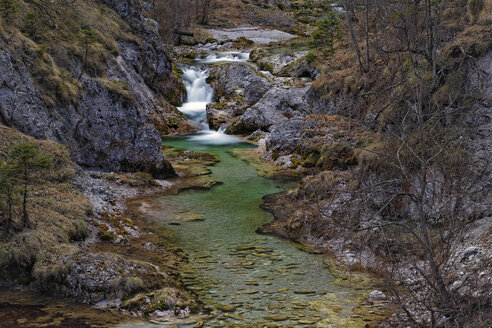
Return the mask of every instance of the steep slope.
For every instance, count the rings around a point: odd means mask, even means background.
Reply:
[[[260,228],[259,233],[271,233],[317,247],[333,254],[346,265],[371,270],[384,277],[386,292],[399,310],[387,326],[405,326],[480,327],[490,327],[490,264],[492,260],[490,242],[492,215],[491,181],[491,107],[490,91],[492,52],[491,4],[487,1],[427,2],[432,10],[431,16],[422,2],[400,1],[391,3],[374,2],[366,13],[361,5],[352,10],[354,18],[348,21],[343,13],[331,12],[328,19],[313,34],[311,49],[305,58],[321,74],[308,89],[295,91],[300,101],[292,101],[270,90],[254,105],[235,107],[236,99],[226,99],[212,108],[217,112],[237,113],[227,132],[250,134],[250,139],[258,140],[260,155],[285,169],[294,169],[305,175],[296,191],[266,197],[264,206],[275,214],[277,220]],[[315,39],[316,33],[327,33],[321,38],[328,39],[334,25],[337,32],[325,46]],[[255,62],[266,61],[263,51],[254,50],[251,57]],[[223,117],[209,110],[220,124],[225,124]]]
[[[185,95],[184,86],[174,75],[171,61],[166,53],[151,21],[142,16],[141,1],[105,1],[88,0],[69,3],[61,1],[42,3],[27,1],[13,1],[14,7],[9,11],[3,9],[0,24],[0,120],[4,124],[36,138],[53,140],[68,146],[75,161],[80,165],[118,171],[146,171],[158,176],[173,175],[173,170],[162,154],[160,147],[160,135],[191,130],[185,117],[179,113],[173,105],[178,105]]]
[[[40,172],[34,172],[28,184],[28,198],[26,206],[31,224],[27,228],[21,223],[22,208],[19,181],[9,181],[16,187],[11,190],[10,196],[6,195],[4,181],[0,181],[0,286],[5,287],[13,286],[17,289],[41,291],[56,297],[68,297],[80,303],[97,304],[102,307],[137,315],[159,316],[197,312],[198,307],[194,297],[186,291],[176,277],[173,267],[185,260],[184,254],[175,248],[164,244],[153,234],[145,232],[142,225],[137,226],[130,218],[121,214],[123,198],[165,190],[147,173],[126,174],[108,174],[92,171],[80,172],[66,148],[55,142],[35,139],[0,124],[0,174],[5,178],[5,162],[14,146],[25,143],[33,144],[40,154],[49,158],[50,168]],[[138,295],[137,299],[147,298],[154,300],[152,304],[125,301]],[[7,229],[6,221],[11,214],[11,228]],[[143,243],[152,247],[142,248]]]

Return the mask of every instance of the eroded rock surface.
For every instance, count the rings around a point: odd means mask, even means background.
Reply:
[[[42,93],[33,81],[32,72],[35,68],[25,63],[29,54],[15,48],[13,35],[3,39],[0,45],[0,122],[37,138],[53,140],[68,145],[74,158],[80,165],[116,171],[147,171],[158,177],[173,175],[173,171],[160,149],[160,134],[189,129],[186,120],[170,103],[178,105],[185,96],[184,86],[173,74],[171,61],[162,48],[162,43],[155,32],[146,22],[141,12],[142,8],[139,1],[105,1],[130,26],[137,42],[123,41],[119,43],[119,53],[112,54],[105,59],[106,76],[102,78],[90,76],[87,72],[80,73],[83,66],[81,59],[74,57],[70,67],[70,74],[80,82],[78,96],[69,102],[46,103]]]
[[[287,89],[276,87],[271,89],[254,105],[246,110],[244,114],[234,122],[227,130],[228,133],[237,134],[244,134],[251,133],[259,129],[263,130],[267,130],[273,125],[282,123],[294,118],[298,119],[304,117],[307,105],[304,96],[308,88],[302,89],[297,88]]]

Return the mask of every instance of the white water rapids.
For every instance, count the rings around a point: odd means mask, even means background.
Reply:
[[[219,52],[221,53],[216,53],[207,55],[205,58],[199,59],[198,58],[197,62],[207,64],[211,64],[223,62],[243,62],[248,61],[250,54],[249,52]]]
[[[207,104],[214,102],[213,88],[206,82],[209,72],[208,68],[199,66],[180,67],[184,71],[182,76],[187,92],[187,101],[177,109],[193,120],[201,124],[202,130],[196,135],[189,137],[189,140],[195,141],[199,143],[221,145],[237,143],[241,141],[237,137],[225,134],[223,130],[219,128],[219,131],[211,130],[207,124],[206,109]],[[203,63],[232,62],[247,61],[249,57],[249,53],[239,53],[227,52],[223,53],[211,54],[202,60],[198,60],[199,63]]]

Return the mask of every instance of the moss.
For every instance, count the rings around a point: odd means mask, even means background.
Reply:
[[[115,240],[119,236],[125,237],[129,236],[129,228],[131,229],[135,227],[134,222],[129,218],[125,216],[113,215],[106,213],[101,213],[101,222],[97,224],[99,231],[99,237],[104,241],[111,241]]]
[[[335,169],[344,170],[352,166],[357,165],[357,159],[352,149],[343,143],[335,143],[325,144],[322,146],[320,155],[316,163],[316,166],[322,169],[334,170]]]
[[[269,63],[263,61],[259,61],[258,64],[259,69],[264,71],[268,71],[272,73],[273,71],[273,65]]]
[[[169,287],[147,294],[139,294],[132,298],[122,303],[121,307],[128,310],[139,311],[143,311],[147,316],[157,311],[172,311],[176,314],[180,314],[180,311],[188,309],[193,312],[198,311],[198,305],[191,294],[179,290],[174,288]]]
[[[172,66],[173,72],[176,77],[181,78],[184,73],[182,69],[180,69],[173,61]]]
[[[272,158],[275,162],[279,157],[280,155],[278,151],[274,150],[273,152],[272,150]]]
[[[251,61],[256,62],[265,56],[266,50],[262,48],[254,48],[250,53],[250,57],[249,57]]]
[[[291,169],[295,169],[301,165],[302,165],[302,161],[300,159],[296,158],[292,158],[291,161],[292,163],[289,168]]]
[[[125,280],[125,290],[126,290],[128,294],[133,294],[141,291],[145,289],[145,285],[142,279],[138,277],[131,277]]]
[[[205,41],[205,43],[218,43],[218,40],[214,38],[207,38]]]
[[[192,60],[196,58],[197,57],[197,53],[193,52],[188,52],[181,54],[181,56],[188,59],[192,59]]]
[[[303,162],[302,161],[302,166],[308,168],[315,167],[317,164],[320,157],[320,155],[318,151],[312,151],[306,155]]]
[[[132,175],[134,179],[134,180],[129,183],[132,186],[147,186],[152,187],[161,186],[157,182],[152,176],[151,174],[144,172],[137,172]]]
[[[317,58],[317,56],[314,52],[310,52],[306,55],[305,59],[308,64],[312,64]]]
[[[103,175],[102,178],[112,182],[116,182],[120,184],[124,184],[128,185],[132,187],[156,187],[161,186],[154,179],[151,174],[144,172],[136,172],[134,173],[112,173]]]
[[[243,36],[242,36],[238,38],[233,42],[233,43],[235,47],[243,48],[247,47],[251,47],[254,43],[254,41],[250,40]]]

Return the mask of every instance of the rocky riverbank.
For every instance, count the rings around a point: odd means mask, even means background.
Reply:
[[[37,141],[3,126],[0,131],[3,148],[22,140],[34,142],[50,156],[57,156],[56,164],[47,176],[40,180],[36,188],[39,192],[33,194],[30,207],[31,220],[36,223],[34,227],[14,236],[1,237],[0,248],[3,269],[1,273],[3,286],[22,291],[47,291],[54,297],[67,297],[71,300],[114,312],[139,317],[150,317],[156,319],[185,318],[202,310],[194,295],[181,284],[180,268],[187,260],[187,256],[163,237],[154,233],[146,221],[136,219],[127,209],[126,202],[137,197],[147,197],[154,194],[171,193],[190,188],[209,188],[218,182],[206,177],[210,171],[204,167],[217,161],[213,156],[192,152],[179,152],[168,148],[166,154],[175,165],[175,170],[180,177],[175,181],[155,180],[149,173],[112,173],[82,170],[69,160],[67,151],[61,146],[51,142]],[[67,174],[65,182],[59,183],[62,170]],[[57,199],[48,207],[42,205],[51,199]],[[45,183],[50,183],[52,187],[46,188]],[[28,304],[21,301],[17,306]],[[57,220],[58,224],[53,224],[53,218]],[[8,308],[8,302],[4,301],[4,306]],[[117,316],[110,320],[119,320]],[[7,314],[9,320],[14,318]]]
[[[57,2],[50,5],[52,12],[48,21],[38,17],[40,28],[31,33],[23,33],[22,17],[27,11],[36,12],[36,4],[22,1],[12,20],[2,24],[0,31],[0,123],[16,129],[35,138],[52,140],[68,146],[75,161],[82,166],[96,169],[130,172],[145,171],[161,178],[173,175],[173,171],[160,150],[161,136],[174,133],[187,133],[196,130],[174,106],[180,105],[186,96],[184,85],[176,75],[171,61],[151,21],[144,17],[141,1],[100,1],[86,0],[69,7]],[[58,33],[65,33],[61,39]]]
[[[266,47],[257,47],[250,52],[250,64],[233,63],[211,67],[209,81],[215,90],[218,102],[207,107],[207,119],[213,127],[225,129],[227,133],[245,135],[259,144],[258,158],[305,176],[296,192],[266,196],[264,206],[275,215],[276,221],[260,228],[258,232],[272,234],[297,241],[332,254],[341,262],[350,267],[366,269],[385,277],[388,256],[403,256],[401,251],[384,248],[389,239],[380,235],[377,227],[369,228],[383,216],[377,209],[385,207],[384,190],[372,190],[391,169],[384,160],[378,158],[391,136],[382,113],[376,114],[372,106],[385,98],[374,98],[367,108],[363,110],[363,98],[379,87],[366,82],[348,79],[344,70],[327,81],[325,75],[313,83],[297,78],[301,76],[319,77],[315,67],[303,68],[309,59],[301,48],[287,54],[276,54],[274,50],[294,45],[292,41]],[[477,183],[459,183],[468,190],[455,197],[456,180],[432,187],[424,206],[434,224],[445,216],[461,217],[463,221],[445,232],[438,228],[432,232],[449,241],[450,252],[442,255],[445,259],[441,268],[447,282],[447,288],[456,298],[456,302],[472,303],[481,308],[490,301],[490,273],[488,269],[492,256],[489,243],[490,235],[490,193],[485,192],[490,186],[490,170],[488,164],[490,138],[486,132],[490,127],[490,86],[485,82],[491,74],[490,43],[476,53],[475,64],[459,71],[470,89],[480,90],[480,99],[465,107],[467,119],[449,119],[445,124],[448,134],[459,133],[464,157],[462,176]],[[425,279],[412,269],[410,264],[401,264],[395,268],[398,278],[391,278],[415,293],[424,302]],[[400,293],[389,283],[386,292],[398,295],[391,299],[398,307],[406,309],[421,321],[430,320],[429,313],[420,309],[418,302],[409,298],[400,299]],[[401,202],[392,210],[398,218],[415,218],[417,211],[411,203]],[[472,28],[443,50],[452,57],[452,49],[469,46],[468,39],[477,36]],[[397,311],[387,324],[396,325],[406,314]],[[444,178],[447,162],[445,166],[437,164],[432,169]],[[420,259],[412,258],[420,267],[426,264]],[[362,188],[368,191],[361,195],[356,191]],[[453,204],[454,212],[450,213],[449,203]],[[360,110],[363,116],[358,118],[355,113]],[[408,182],[414,185],[415,176]],[[327,83],[333,88],[325,90]],[[361,225],[352,226],[355,220]],[[367,93],[361,96],[363,87]],[[455,61],[465,60],[458,56]],[[485,179],[477,178],[481,173]],[[362,231],[356,234],[352,229]],[[452,235],[460,238],[447,238]]]

